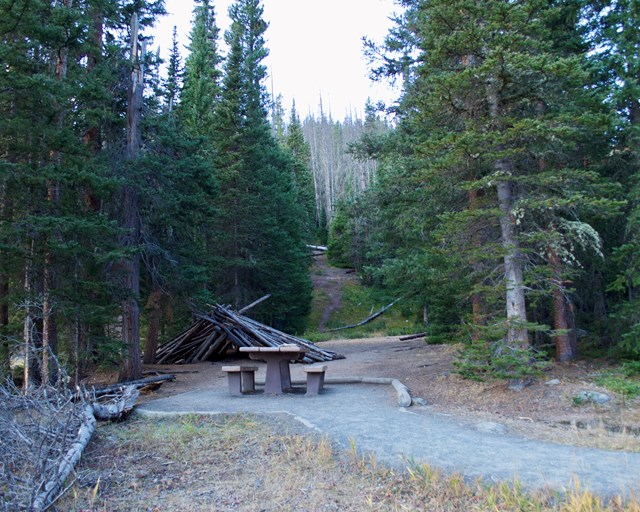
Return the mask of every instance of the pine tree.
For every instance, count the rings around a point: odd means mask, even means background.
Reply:
[[[229,50],[226,62],[220,102],[217,109],[215,134],[216,154],[216,176],[219,186],[217,205],[219,210],[215,228],[220,272],[215,280],[219,296],[239,307],[267,293],[274,295],[268,304],[254,313],[281,327],[300,329],[310,305],[309,263],[304,244],[303,215],[296,201],[291,160],[273,137],[268,121],[268,98],[263,84],[267,70],[261,62],[268,54],[263,40],[267,25],[262,18],[263,10],[259,0],[239,0],[230,7],[231,26],[225,35]]]
[[[626,223],[622,232],[611,226],[609,231],[619,236],[617,240],[611,236],[607,240],[617,245],[614,252],[612,269],[615,273],[609,286],[609,290],[617,293],[612,331],[616,338],[621,337],[620,347],[623,353],[637,358],[640,354],[640,345],[638,341],[640,332],[640,261],[638,257],[640,253],[640,155],[638,148],[640,141],[640,58],[638,51],[638,32],[640,28],[640,7],[636,0],[617,0],[610,2],[587,1],[584,14],[589,23],[591,44],[593,52],[591,58],[608,105],[615,114],[615,128],[610,145],[607,167],[612,177],[620,180],[627,193]]]
[[[599,236],[581,217],[604,206],[596,188],[597,175],[583,167],[577,149],[586,142],[585,134],[598,125],[598,114],[581,88],[587,77],[581,56],[560,49],[550,36],[551,18],[559,13],[553,4],[533,0],[508,4],[490,0],[479,2],[430,0],[409,2],[403,29],[394,33],[410,37],[389,49],[404,48],[392,69],[408,77],[400,109],[406,132],[417,138],[414,169],[418,183],[425,189],[441,221],[436,228],[442,240],[430,251],[434,256],[443,249],[450,254],[450,271],[472,277],[465,290],[473,305],[473,321],[487,318],[496,327],[504,325],[504,343],[493,350],[517,354],[530,346],[526,289],[544,290],[561,285],[576,253],[569,248],[582,244],[589,250],[599,251]],[[403,60],[414,43],[416,60],[408,75]],[[498,257],[502,257],[503,279],[497,281],[491,271]],[[574,357],[576,353],[559,344],[557,356],[562,359]],[[556,264],[553,253],[562,253],[555,277],[546,272]],[[502,303],[507,319],[501,325],[497,308]],[[488,332],[483,337],[496,338]]]
[[[174,25],[172,35],[172,45],[167,70],[167,77],[165,81],[165,94],[166,110],[171,113],[179,100],[179,96],[181,88],[182,75],[183,71],[181,65],[181,59],[177,34],[177,29]]]
[[[291,109],[286,138],[286,146],[289,150],[293,159],[294,182],[296,193],[296,201],[302,208],[304,213],[303,226],[304,224],[308,240],[312,241],[315,236],[317,227],[318,217],[316,209],[314,182],[310,169],[310,149],[308,144],[305,140],[301,125],[294,102]]]
[[[218,36],[219,30],[216,24],[214,7],[209,0],[199,0],[194,10],[194,20],[190,38],[191,42],[189,47],[190,53],[185,64],[183,88],[181,94],[182,99],[181,114],[184,124],[191,133],[203,136],[210,136],[213,124],[214,109],[219,95],[219,83],[221,76],[220,66],[221,60],[218,49]]]

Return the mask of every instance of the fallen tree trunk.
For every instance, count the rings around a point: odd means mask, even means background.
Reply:
[[[42,491],[38,493],[32,504],[31,511],[38,512],[45,510],[57,499],[64,483],[75,467],[95,430],[96,420],[92,404],[86,404],[82,412],[82,416],[78,433],[74,441],[62,459],[55,474],[52,479],[45,483]]]
[[[401,341],[406,341],[415,339],[420,338],[426,337],[427,333],[425,332],[421,333],[415,334],[412,335],[402,336],[398,339]]]
[[[92,405],[93,409],[93,413],[96,419],[104,421],[112,421],[119,420],[132,410],[138,397],[140,392],[135,385],[130,385],[123,390],[121,395],[115,398],[112,402],[105,404],[94,402]]]
[[[371,315],[359,323],[340,327],[326,330],[325,332],[333,332],[353,328],[361,326],[366,324],[370,322],[380,316],[398,302],[403,297],[399,297],[386,306],[381,309],[375,313]]]
[[[165,375],[160,375],[152,377],[149,377],[133,381],[124,382],[98,389],[91,390],[91,394],[95,397],[99,397],[104,395],[118,392],[125,388],[132,386],[138,389],[152,383],[168,381],[175,381],[175,376],[171,374],[167,374]]]
[[[97,420],[106,421],[115,421],[120,419],[132,410],[139,395],[139,391],[134,384],[124,388],[121,393],[108,403],[104,404],[96,401],[85,403],[81,415],[77,436],[59,463],[57,469],[51,478],[45,484],[32,503],[31,510],[35,512],[40,512],[47,509],[58,499],[65,482],[79,461],[95,430]]]

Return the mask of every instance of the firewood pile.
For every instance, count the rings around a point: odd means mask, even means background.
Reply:
[[[194,323],[181,333],[158,350],[156,364],[185,364],[213,360],[224,357],[228,350],[236,350],[242,347],[278,347],[285,344],[295,344],[302,347],[308,351],[301,362],[307,363],[322,362],[345,358],[334,352],[321,349],[311,342],[285,333],[249,318],[220,305],[216,305],[208,315],[196,314]]]

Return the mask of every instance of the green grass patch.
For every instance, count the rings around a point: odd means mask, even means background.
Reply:
[[[333,332],[317,333],[315,329],[328,302],[326,295],[316,290],[309,322],[310,327],[305,337],[313,341],[321,341],[338,337],[345,338],[363,338],[377,336],[389,336],[416,333],[421,329],[409,312],[404,311],[401,300],[379,317],[364,325],[348,329]],[[374,288],[365,286],[356,282],[352,282],[345,285],[342,289],[342,298],[340,308],[333,312],[326,326],[326,330],[359,323],[396,299]]]
[[[631,399],[640,396],[640,381],[629,378],[622,375],[606,375],[597,378],[595,381],[597,385],[607,388],[609,390],[619,394],[623,397]]]

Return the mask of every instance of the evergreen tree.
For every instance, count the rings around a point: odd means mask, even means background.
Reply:
[[[194,10],[194,18],[192,30],[190,36],[191,43],[189,47],[190,53],[185,63],[184,78],[184,84],[181,95],[183,101],[181,112],[184,124],[191,133],[202,136],[210,136],[213,125],[214,110],[219,94],[220,70],[221,58],[218,51],[218,36],[219,30],[216,24],[214,7],[209,0],[199,0]]]
[[[165,94],[166,110],[171,113],[179,100],[179,96],[181,88],[182,75],[183,71],[181,65],[181,59],[177,34],[177,29],[174,25],[172,35],[172,45],[167,70],[167,77],[165,81]]]
[[[261,62],[268,54],[263,40],[267,25],[262,18],[263,10],[259,0],[239,0],[230,7],[231,26],[225,35],[229,47],[216,123],[216,175],[220,189],[218,197],[219,212],[216,231],[220,273],[215,281],[220,296],[238,306],[267,293],[274,295],[264,310],[256,310],[256,314],[264,314],[268,306],[269,315],[262,318],[282,327],[300,329],[310,305],[309,261],[304,244],[303,215],[296,201],[291,160],[273,137],[268,121],[267,95],[263,84],[267,70]]]
[[[301,125],[294,102],[292,105],[289,122],[287,127],[286,146],[290,150],[293,161],[294,181],[296,193],[296,203],[301,206],[304,214],[303,222],[308,240],[312,241],[316,233],[317,223],[317,218],[315,197],[314,182],[310,169],[310,149],[308,144],[305,140]]]
[[[412,34],[404,41],[388,40],[389,49],[404,48],[399,61],[391,69],[406,74],[406,45],[416,44],[416,59],[405,84],[406,92],[400,106],[405,133],[414,138],[412,179],[433,206],[432,215],[440,215],[435,230],[439,235],[429,260],[444,250],[450,264],[448,272],[457,276],[463,293],[473,304],[474,339],[503,339],[503,343],[491,346],[494,354],[519,353],[530,345],[526,289],[545,292],[566,282],[576,251],[571,249],[581,244],[597,253],[600,241],[594,229],[583,221],[585,214],[593,214],[611,205],[598,198],[597,175],[582,166],[580,149],[587,143],[586,133],[597,136],[598,112],[582,88],[587,78],[581,55],[572,55],[550,38],[551,18],[559,13],[553,4],[533,0],[508,4],[490,0],[479,2],[429,0],[409,2],[401,35]],[[573,347],[558,343],[557,357],[564,359],[575,357]],[[503,279],[497,279],[493,271],[497,257],[502,257]],[[494,334],[481,328],[486,321],[492,325]],[[500,302],[507,319],[500,321]],[[494,330],[504,325],[504,338]]]
[[[637,358],[640,354],[640,292],[640,187],[640,154],[638,150],[640,139],[640,57],[638,51],[638,35],[640,28],[640,11],[635,0],[616,0],[611,2],[588,1],[583,14],[588,21],[592,51],[591,58],[605,96],[607,103],[615,114],[616,123],[610,140],[609,157],[606,167],[612,179],[619,179],[627,192],[626,223],[622,231],[610,226],[608,241],[617,245],[614,253],[612,270],[614,275],[609,286],[610,292],[617,292],[612,333],[616,338],[621,337],[620,347],[623,353]]]

